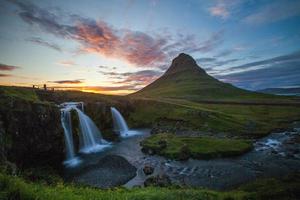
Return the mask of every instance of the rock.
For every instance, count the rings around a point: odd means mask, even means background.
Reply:
[[[169,177],[166,175],[164,174],[160,176],[159,175],[150,177],[144,182],[144,185],[145,187],[152,186],[166,187],[171,185],[171,181]]]
[[[190,158],[191,156],[191,152],[189,148],[185,143],[181,148],[179,153],[178,158],[180,160],[186,160]]]
[[[1,96],[0,99],[1,102],[0,107],[0,120],[3,125],[0,129],[1,134],[0,139],[5,142],[3,146],[1,144],[1,160],[7,160],[12,163],[16,164],[17,168],[22,169],[41,166],[50,166],[58,170],[61,170],[64,157],[64,136],[60,118],[60,109],[53,104],[28,101],[17,98],[12,98]]]
[[[154,172],[154,168],[152,166],[146,165],[145,167],[144,165],[143,172],[146,174],[144,175],[149,175],[153,173]]]
[[[107,155],[98,161],[98,163],[93,165],[88,166],[81,169],[77,172],[72,172],[75,174],[70,175],[72,180],[79,183],[102,188],[109,188],[122,185],[124,184],[136,176],[136,168],[132,165],[123,157],[115,155]]]
[[[144,153],[150,155],[154,155],[155,153],[155,151],[149,148],[144,147],[140,150]]]

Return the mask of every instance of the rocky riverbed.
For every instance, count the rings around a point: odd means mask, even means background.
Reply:
[[[82,156],[81,158],[84,164],[76,169],[68,170],[69,178],[76,182],[105,188],[123,184],[127,187],[144,186],[144,182],[149,183],[157,181],[164,185],[170,182],[174,184],[191,186],[196,187],[206,187],[214,189],[229,189],[260,177],[272,177],[285,175],[289,173],[296,172],[300,169],[300,128],[295,128],[291,130],[272,134],[255,142],[253,150],[245,155],[233,158],[205,160],[198,160],[190,159],[186,161],[179,161],[169,160],[163,157],[154,155],[146,155],[141,152],[141,148],[139,144],[144,138],[150,136],[150,130],[146,129],[140,130],[136,130],[141,133],[133,137],[127,138],[118,143],[112,145],[112,147],[102,152],[94,154]],[[113,169],[108,177],[106,170],[103,170],[103,162],[100,160],[104,158],[108,159],[115,155],[119,156],[117,160],[125,158],[129,162],[121,168],[114,168],[114,162],[110,162],[106,165],[107,169]],[[145,173],[145,165],[147,171],[152,173]],[[106,184],[107,180],[114,180]],[[90,168],[87,166],[94,166]]]

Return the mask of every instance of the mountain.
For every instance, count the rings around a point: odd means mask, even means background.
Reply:
[[[171,98],[184,99],[196,101],[234,101],[239,100],[249,101],[253,100],[269,98],[271,95],[262,94],[241,89],[234,86],[230,84],[222,82],[207,74],[204,69],[198,66],[195,60],[190,56],[186,54],[181,53],[173,60],[171,65],[165,73],[159,78],[144,88],[139,91],[130,95],[130,96],[134,97],[153,98]]]
[[[291,95],[300,96],[300,87],[297,87],[293,88],[268,88],[261,90],[257,91],[260,92],[269,94],[286,95]]]

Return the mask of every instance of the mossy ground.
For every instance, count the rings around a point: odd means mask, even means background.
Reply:
[[[219,139],[211,137],[187,137],[177,136],[173,134],[156,134],[149,137],[140,144],[146,149],[150,149],[154,152],[160,155],[165,156],[172,159],[180,159],[181,156],[185,156],[187,158],[186,156],[199,159],[204,159],[220,157],[233,156],[240,155],[248,151],[253,147],[251,141],[238,139]],[[165,142],[165,146],[161,145]],[[183,154],[189,154],[187,155],[181,155]]]

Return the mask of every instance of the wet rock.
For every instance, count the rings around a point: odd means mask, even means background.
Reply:
[[[160,175],[149,177],[144,183],[144,185],[145,187],[152,186],[166,187],[171,185],[171,181],[169,177],[165,174],[160,176]]]
[[[123,185],[134,177],[136,176],[136,168],[132,165],[123,157],[115,155],[108,155],[99,160],[98,164],[91,165],[84,168],[77,172],[73,172],[74,174],[72,180],[79,183],[102,188],[108,188]]]
[[[146,174],[144,175],[149,175],[153,173],[154,172],[154,168],[148,165],[146,165],[145,167],[144,165],[143,172]]]
[[[144,153],[150,155],[154,155],[155,153],[155,151],[149,148],[144,147],[140,150]]]

